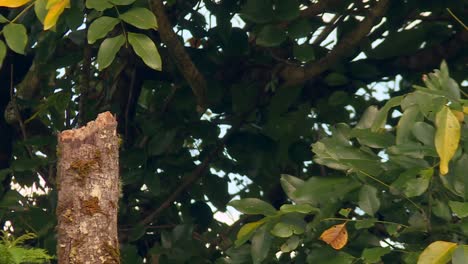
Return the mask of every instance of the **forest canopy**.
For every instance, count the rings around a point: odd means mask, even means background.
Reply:
[[[116,115],[120,139],[120,175],[122,186],[118,217],[121,262],[126,263],[292,263],[415,263],[466,263],[468,231],[468,129],[465,117],[468,112],[467,86],[468,5],[465,1],[379,0],[348,1],[323,0],[0,0],[0,219],[0,226],[17,238],[34,232],[22,245],[45,249],[51,255],[56,255],[57,155],[57,133],[82,126],[107,110]],[[420,262],[435,256],[439,262]]]

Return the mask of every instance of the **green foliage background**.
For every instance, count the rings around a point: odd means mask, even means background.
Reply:
[[[119,233],[123,263],[142,263],[143,259],[165,263],[349,263],[357,262],[415,263],[418,254],[433,241],[442,240],[466,244],[468,227],[463,209],[466,204],[466,132],[462,133],[462,144],[451,165],[451,174],[444,178],[438,176],[437,157],[430,143],[433,114],[450,101],[450,108],[461,110],[465,103],[451,91],[420,100],[397,97],[414,91],[411,85],[428,86],[420,79],[446,59],[453,80],[466,94],[467,30],[448,12],[447,7],[461,18],[467,17],[467,5],[462,1],[338,1],[274,0],[166,1],[164,8],[160,0],[73,1],[60,18],[54,30],[44,31],[40,22],[43,0],[38,0],[32,10],[0,8],[0,55],[6,53],[0,75],[0,222],[12,221],[16,235],[34,231],[37,237],[30,245],[46,249],[52,255],[55,251],[55,192],[56,135],[58,131],[77,127],[95,118],[100,112],[109,110],[117,115],[122,142],[120,157],[123,192],[119,207]],[[359,220],[349,226],[350,243],[339,253],[318,239],[321,232],[338,221],[322,221],[328,218],[345,218],[344,213]],[[212,218],[215,211],[224,212],[232,198],[257,198],[261,209],[229,226]],[[406,125],[398,124],[399,117],[389,112],[386,132],[372,130],[376,109],[368,106],[384,107],[385,102],[375,96],[377,90],[388,90],[387,110],[394,106],[402,113],[414,102],[419,110],[405,116]],[[11,182],[24,186],[40,186],[38,173],[45,182],[46,195],[34,194],[23,196],[9,187]],[[241,226],[252,227],[251,237],[235,242]],[[285,222],[278,227],[273,220],[253,226],[264,217],[256,213]],[[300,205],[306,200],[309,207],[281,207],[294,201]],[[380,150],[385,150],[390,162],[381,163]],[[386,190],[368,175],[391,186]],[[236,192],[229,192],[229,186],[237,186]],[[390,247],[380,248],[386,240]]]

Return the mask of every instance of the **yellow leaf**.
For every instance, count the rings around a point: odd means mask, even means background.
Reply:
[[[443,175],[447,174],[449,170],[448,167],[449,162],[454,155],[458,147],[459,142],[460,138],[460,124],[457,118],[447,106],[445,106],[436,114],[435,121],[436,126],[435,141],[435,146],[438,154],[440,158],[440,173]]]
[[[417,264],[446,264],[451,258],[452,253],[455,249],[458,244],[450,242],[442,241],[435,241],[428,246],[421,254],[419,257]]]
[[[70,0],[64,0],[60,1],[54,0],[50,0],[54,2],[56,3],[50,7],[44,20],[44,30],[47,30],[55,26],[61,14],[63,13],[64,9],[70,7]],[[48,6],[50,1],[49,0],[48,4]]]
[[[337,225],[335,225],[332,227],[326,230],[321,234],[320,239],[327,243],[328,244],[332,247],[337,250],[339,250],[345,246],[348,240],[348,234],[345,226],[346,222],[345,223]]]
[[[13,8],[20,7],[24,5],[29,2],[31,1],[29,0],[0,0],[0,7],[8,7]]]
[[[56,4],[62,0],[47,0],[46,9],[49,9]]]
[[[265,222],[263,219],[262,220],[250,223],[245,224],[238,232],[237,237],[237,239],[240,239],[248,235],[254,231]]]
[[[464,121],[464,113],[460,111],[455,110],[451,110],[454,115],[455,115],[457,119],[460,123]]]
[[[467,114],[468,116],[468,106],[464,106],[463,109],[464,114]]]

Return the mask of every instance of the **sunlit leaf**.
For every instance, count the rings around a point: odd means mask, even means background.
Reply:
[[[47,30],[55,26],[58,20],[58,19],[65,9],[70,7],[70,0],[62,0],[60,1],[56,1],[56,3],[49,8],[48,7],[48,12],[44,20],[44,30]],[[49,0],[48,5],[49,7],[49,4],[50,0]]]
[[[112,38],[108,38],[103,41],[100,46],[97,57],[98,66],[99,70],[105,69],[106,68],[111,64],[115,57],[117,53],[125,42],[125,38],[122,34]]]
[[[368,185],[364,185],[361,189],[359,195],[359,206],[363,211],[372,216],[377,212],[380,206],[380,201],[378,197],[378,191],[375,187]]]
[[[270,249],[272,241],[272,237],[271,235],[264,226],[263,226],[256,231],[251,240],[251,251],[252,259],[254,264],[261,263],[268,255],[268,253]]]
[[[295,212],[299,213],[308,214],[313,212],[317,212],[320,210],[307,204],[285,204],[281,206],[280,211],[286,213],[290,213]]]
[[[417,264],[445,264],[451,259],[451,255],[457,246],[457,244],[452,242],[440,241],[435,241],[428,246],[420,255]]]
[[[0,0],[0,7],[6,7],[13,8],[20,7],[26,4],[32,0]]]
[[[119,19],[112,17],[103,16],[93,21],[89,27],[88,32],[88,42],[89,44],[93,44],[96,40],[103,38],[119,23]]]
[[[455,115],[457,119],[460,123],[464,121],[464,113],[461,111],[451,110],[454,115]]]
[[[381,261],[381,257],[391,252],[391,251],[390,247],[383,248],[381,247],[378,247],[374,248],[368,248],[364,249],[363,254],[362,252],[362,257],[365,261],[365,263],[380,263]]]
[[[277,214],[276,210],[273,206],[268,203],[256,198],[246,198],[244,199],[231,201],[229,204],[238,210],[246,214],[261,214],[267,216],[273,216]]]
[[[98,11],[104,11],[105,9],[112,8],[113,6],[109,1],[103,0],[86,0],[86,8],[90,9],[94,9]]]
[[[149,10],[150,9],[137,7],[138,8],[133,8],[122,14],[118,17],[127,23],[141,29],[157,29],[158,26],[157,21],[155,15]]]
[[[436,114],[435,125],[436,123],[435,146],[438,154],[440,158],[440,173],[443,175],[447,174],[449,170],[448,166],[449,162],[452,158],[457,150],[460,138],[460,124],[456,117],[452,112],[449,107],[445,106]]]
[[[468,202],[461,202],[453,201],[449,201],[449,205],[451,209],[459,218],[463,218],[468,217]]]
[[[337,225],[335,225],[332,227],[326,230],[321,234],[320,239],[328,244],[332,247],[337,250],[339,250],[345,246],[348,240],[348,234],[346,228],[346,221],[345,223]]]
[[[3,29],[3,33],[7,44],[9,48],[17,53],[22,54],[24,54],[26,45],[28,40],[27,32],[25,26],[21,24],[11,23],[6,25]]]
[[[0,69],[2,68],[3,62],[5,58],[7,50],[6,47],[5,43],[1,40],[0,41]]]
[[[143,34],[135,33],[128,33],[128,40],[130,44],[133,48],[135,52],[144,62],[147,66],[155,70],[162,70],[162,61],[159,53],[154,42],[150,38]]]

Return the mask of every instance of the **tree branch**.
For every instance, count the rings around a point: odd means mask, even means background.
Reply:
[[[180,42],[178,37],[173,30],[173,28],[167,16],[164,11],[164,6],[161,0],[153,0],[151,3],[151,7],[158,20],[159,31],[162,41],[168,48],[170,56],[174,59],[179,70],[187,81],[196,97],[199,109],[202,113],[206,108],[206,81],[203,75],[199,71],[186,51],[182,43]]]
[[[319,14],[324,12],[328,7],[339,4],[342,0],[322,0],[317,3],[311,4],[308,8],[301,11],[300,16],[306,18],[314,17],[315,16]]]
[[[359,43],[370,31],[377,20],[382,16],[383,16],[388,6],[389,0],[380,0],[369,12],[366,18],[351,32],[344,37],[341,42],[337,44],[331,52],[319,60],[304,67],[298,67],[287,65],[285,67],[280,73],[281,78],[286,81],[286,85],[292,85],[299,84],[307,80],[315,77],[327,70],[342,58],[346,56],[350,50],[354,49]]]

